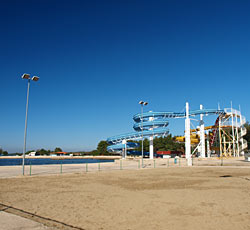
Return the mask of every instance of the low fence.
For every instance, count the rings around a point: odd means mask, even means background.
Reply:
[[[187,167],[187,160],[184,158],[178,158],[160,159],[158,158],[153,160],[147,159],[136,158],[132,159],[125,159],[115,160],[114,162],[100,163],[92,163],[70,164],[64,164],[62,159],[61,164],[47,165],[25,165],[25,176],[46,175],[54,174],[77,173],[85,173],[116,170],[136,170],[160,168]],[[199,167],[206,166],[229,166],[250,167],[250,162],[245,161],[243,157],[237,158],[217,158],[208,158],[204,159],[198,158],[192,158],[192,162],[193,166]],[[22,166],[0,166],[0,177],[9,177],[22,176]]]

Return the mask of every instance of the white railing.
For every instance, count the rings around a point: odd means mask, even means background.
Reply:
[[[243,115],[241,118],[241,125],[244,125],[246,123],[246,119]]]
[[[227,114],[232,115],[240,116],[241,115],[240,111],[239,111],[235,109],[229,108],[225,108],[224,110]]]
[[[247,133],[247,129],[243,126],[241,130],[240,137],[242,137],[246,135]]]
[[[241,142],[243,140],[243,142],[240,148],[240,151],[244,151],[242,150],[247,149],[248,145],[247,141],[244,139],[241,139]]]

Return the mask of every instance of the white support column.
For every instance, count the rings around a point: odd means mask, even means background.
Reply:
[[[231,117],[232,115],[231,120],[232,118],[232,132],[233,146],[233,156],[235,157],[236,156],[235,145],[235,137],[234,122],[234,115],[232,111],[231,115],[232,113]]]
[[[201,150],[201,157],[204,158],[205,158],[205,132],[204,125],[203,116],[205,115],[201,114],[200,115],[200,134]],[[203,105],[200,105],[200,110],[204,109],[203,108]]]
[[[123,148],[124,152],[123,150],[123,156],[122,156],[125,160],[127,156],[127,140],[122,140],[122,144],[124,144],[124,150]]]
[[[207,157],[210,158],[211,157],[211,153],[209,139],[209,132],[207,129]]]
[[[239,105],[240,117],[240,135],[241,147],[242,145],[240,152],[243,156],[244,154],[244,152],[242,148],[243,146],[243,134],[242,136],[243,132],[243,124],[241,110]]]
[[[223,157],[222,147],[222,143],[221,130],[221,116],[219,116],[219,136],[220,150],[220,155],[219,153],[220,157]]]
[[[149,142],[150,145],[149,146],[150,159],[154,159],[154,153],[153,140],[154,136],[153,135],[149,137],[150,144]],[[149,117],[149,121],[153,121],[154,119],[154,117]],[[148,130],[153,130],[153,128],[151,128]]]
[[[187,164],[188,166],[192,166],[191,152],[191,148],[190,131],[190,126],[189,109],[189,105],[187,101],[186,104],[186,111],[185,128],[185,155],[187,160]]]
[[[150,159],[154,159],[154,153],[153,140],[153,135],[149,137],[150,145]]]
[[[196,148],[197,150],[197,157],[201,157],[201,143],[199,142]],[[200,138],[200,126],[198,126],[195,128],[199,131],[197,131],[197,134]]]
[[[234,122],[234,112],[232,106],[232,100],[231,102],[231,113],[232,127],[232,132],[233,146],[233,154],[234,158],[236,155],[235,152],[236,154],[235,147],[235,137]]]
[[[237,149],[236,156],[239,157],[239,151],[240,153],[239,146],[239,124],[237,118],[237,113],[236,116],[236,145]]]

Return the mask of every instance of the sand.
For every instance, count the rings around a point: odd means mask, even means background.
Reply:
[[[183,229],[197,230],[218,229],[222,230],[239,229],[250,229],[250,168],[232,167],[181,167],[177,168],[108,171],[42,176],[11,178],[0,179],[0,203],[14,208],[4,208],[10,212],[31,219],[49,226],[55,226],[61,229],[111,230],[116,229],[126,230],[133,229],[143,230],[152,229]]]

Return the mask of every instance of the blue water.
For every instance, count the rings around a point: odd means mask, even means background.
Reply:
[[[58,164],[73,164],[90,163],[99,163],[114,162],[114,160],[108,160],[90,159],[56,159],[58,160],[48,158],[42,159],[37,159],[31,158],[33,159],[25,159],[25,165],[30,165],[30,164],[35,165],[39,165]],[[22,158],[16,158],[12,159],[0,159],[0,166],[7,166],[22,165]]]

